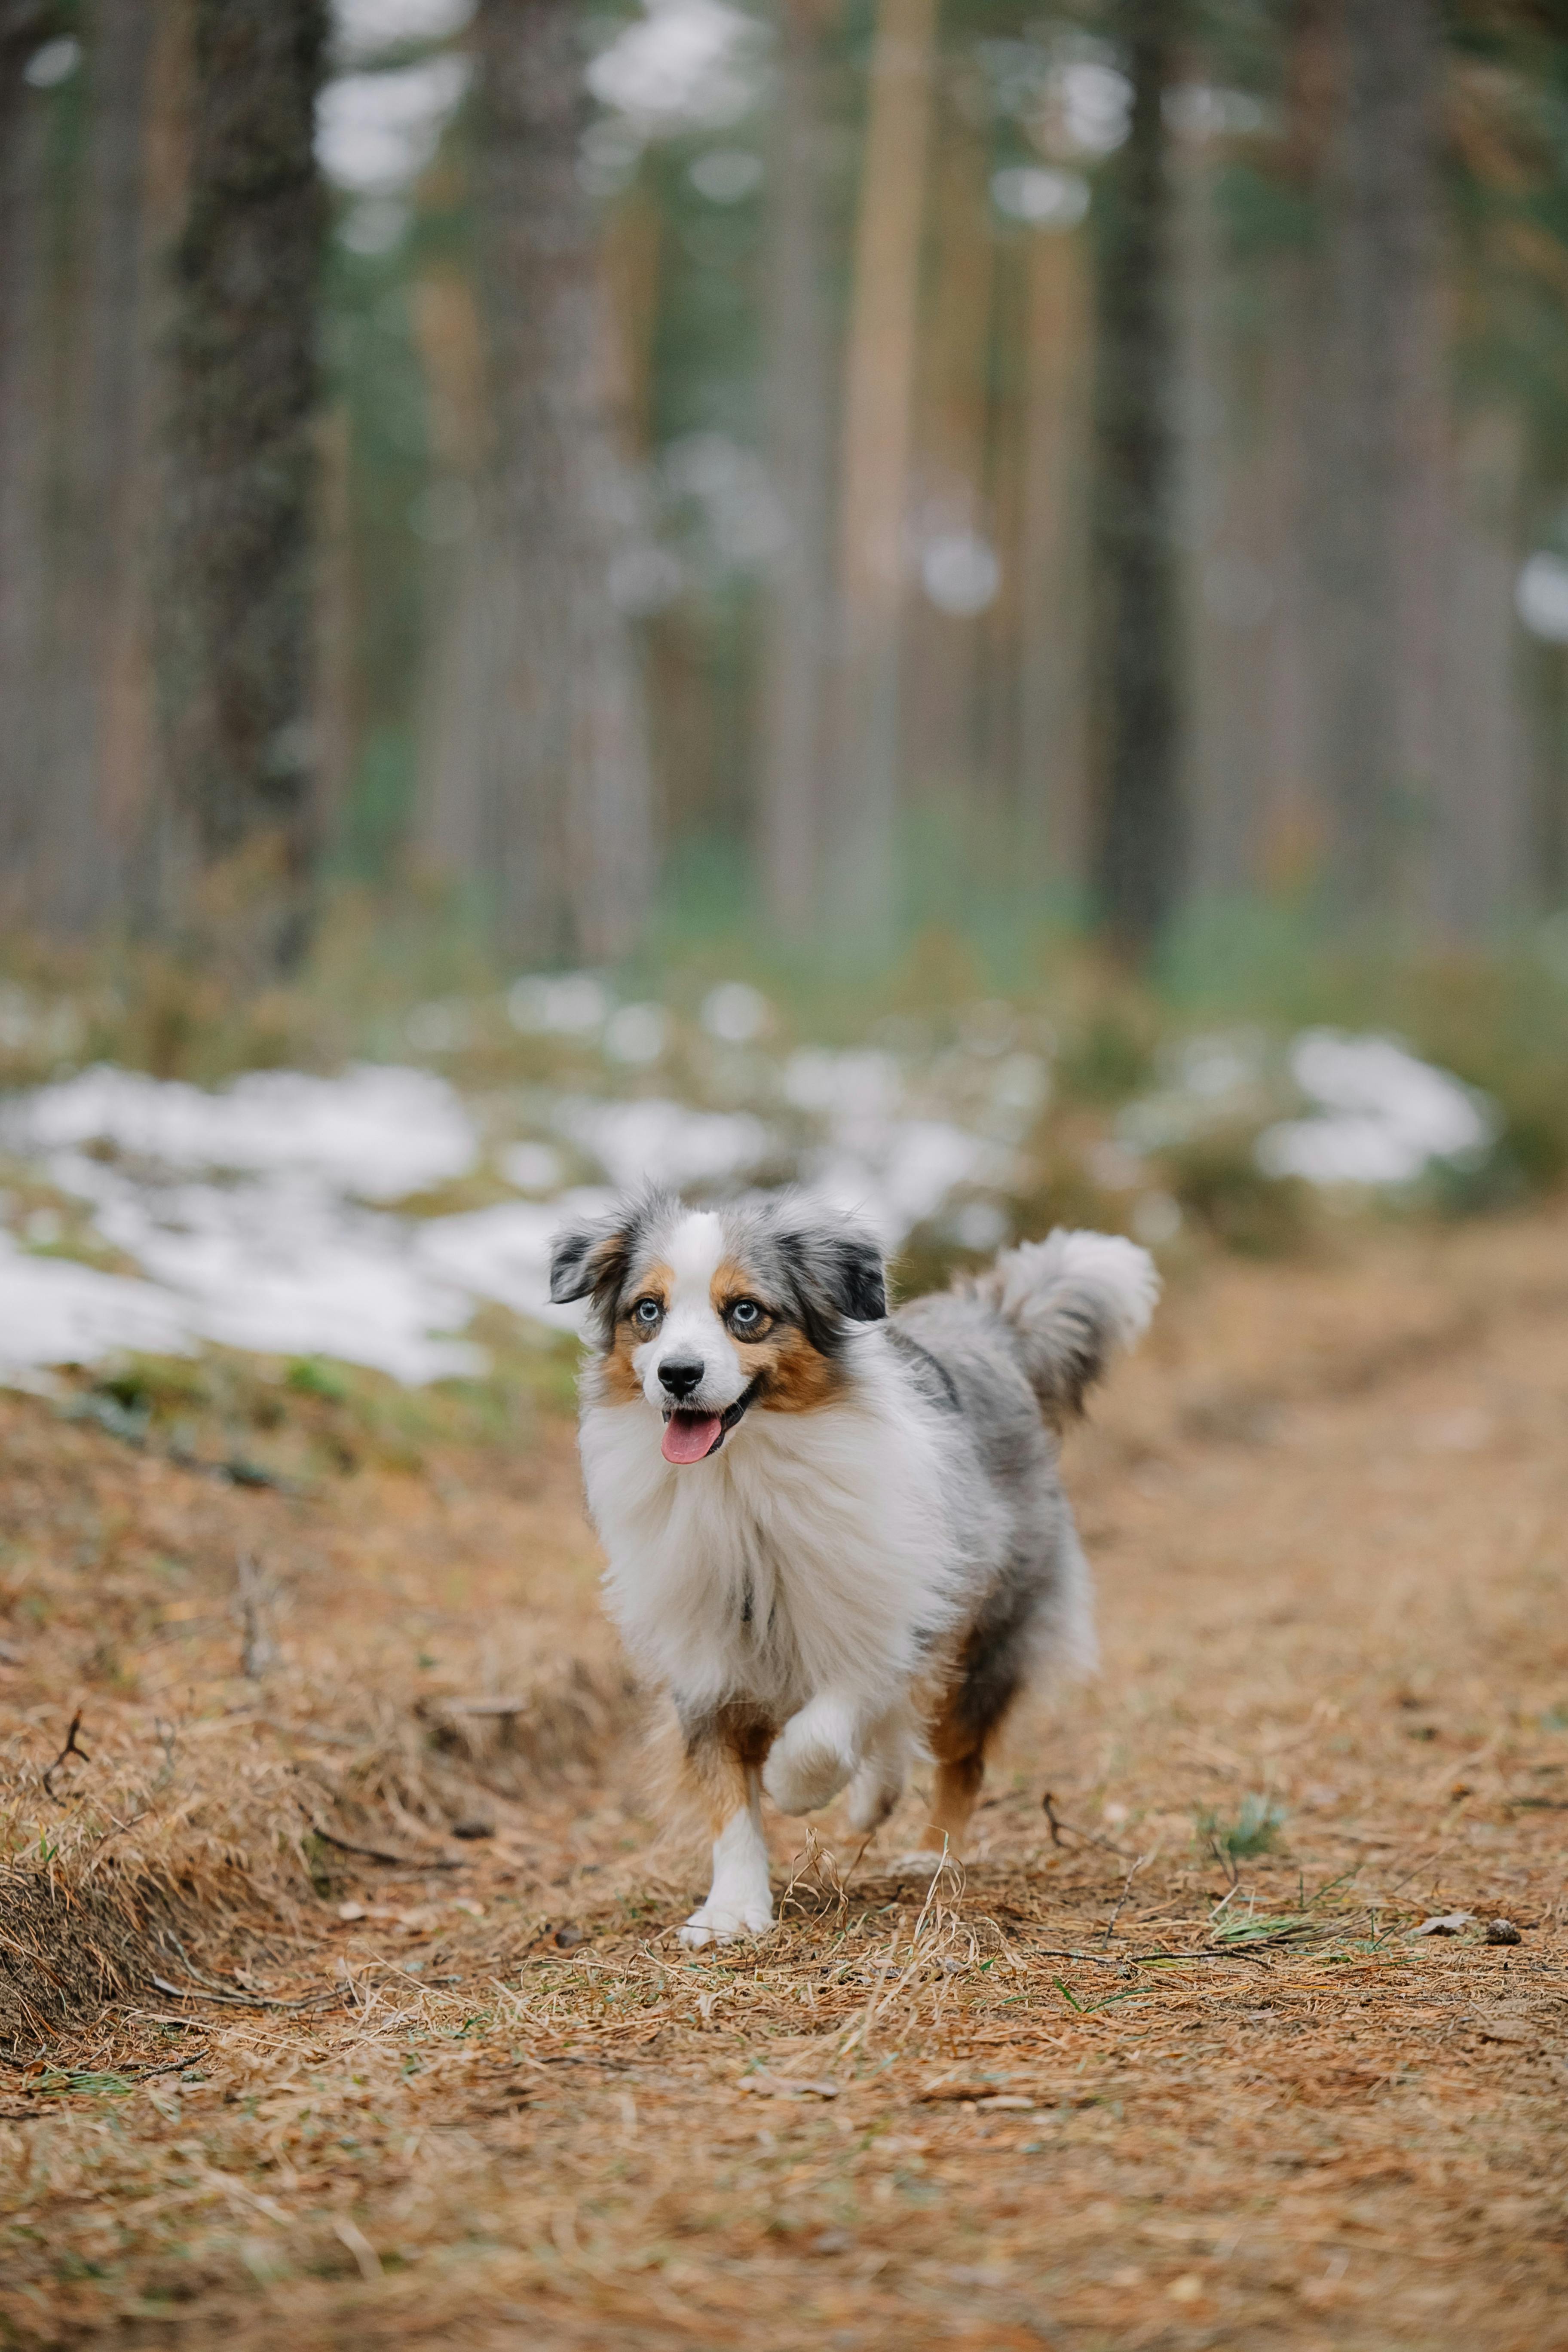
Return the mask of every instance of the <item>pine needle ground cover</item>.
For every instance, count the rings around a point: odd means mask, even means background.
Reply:
[[[435,1424],[415,1444],[296,1445],[299,1475],[238,1478],[216,1438],[172,1450],[28,1396],[0,1400],[0,1712],[8,1856],[0,1885],[0,2340],[19,2347],[880,2347],[1568,2346],[1568,1219],[1539,1212],[1455,1230],[1351,1234],[1314,1264],[1192,1263],[1068,1456],[1068,1476],[1100,1584],[1103,1671],[1018,1723],[963,1873],[899,1876],[900,1822],[864,1852],[836,1820],[775,1826],[784,1924],[764,1946],[684,1955],[671,1929],[700,1891],[700,1860],[654,1835],[642,1708],[599,1616],[567,1417],[546,1401],[510,1440]],[[281,1382],[288,1416],[348,1411]]]

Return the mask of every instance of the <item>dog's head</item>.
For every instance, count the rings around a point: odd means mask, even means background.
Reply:
[[[686,1465],[710,1457],[749,1409],[805,1412],[830,1402],[842,1386],[842,1355],[851,1327],[887,1314],[882,1250],[867,1229],[792,1195],[755,1197],[712,1210],[689,1209],[672,1196],[655,1192],[628,1203],[605,1218],[572,1224],[556,1236],[552,1254],[551,1297],[557,1304],[589,1297],[601,1355],[600,1383],[608,1400],[646,1403],[662,1417],[665,1457]]]

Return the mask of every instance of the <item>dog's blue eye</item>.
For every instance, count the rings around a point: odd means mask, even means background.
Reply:
[[[659,1322],[661,1310],[658,1303],[649,1297],[637,1302],[631,1312],[634,1323],[646,1329],[651,1329]]]
[[[734,1305],[730,1311],[730,1321],[738,1331],[753,1329],[763,1318],[763,1310],[756,1301],[742,1300]]]

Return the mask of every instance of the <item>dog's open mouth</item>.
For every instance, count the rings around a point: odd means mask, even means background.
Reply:
[[[688,1465],[703,1460],[719,1449],[729,1431],[736,1425],[758,1392],[761,1383],[754,1381],[722,1414],[698,1412],[676,1409],[666,1415],[661,1451],[666,1460],[675,1465]]]

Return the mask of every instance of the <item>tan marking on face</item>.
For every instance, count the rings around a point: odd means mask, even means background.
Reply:
[[[837,1368],[816,1349],[800,1328],[781,1319],[773,1321],[758,1339],[745,1340],[729,1330],[748,1384],[761,1377],[764,1384],[757,1401],[758,1409],[789,1412],[809,1412],[829,1402],[842,1391],[842,1378]],[[754,1297],[766,1308],[752,1276],[742,1261],[731,1257],[721,1261],[711,1278],[710,1298],[721,1321],[739,1298]]]
[[[759,1304],[765,1305],[756,1288],[755,1277],[739,1259],[728,1255],[721,1261],[714,1270],[710,1286],[710,1297],[715,1312],[722,1320],[730,1307],[742,1298],[756,1297]]]
[[[764,1388],[757,1402],[764,1409],[790,1412],[810,1412],[829,1402],[842,1391],[842,1376],[837,1367],[816,1349],[803,1331],[792,1325],[779,1324],[765,1340],[749,1345],[737,1342],[737,1351],[749,1381],[761,1372],[764,1374]]]
[[[637,1284],[629,1286],[616,1327],[611,1347],[601,1364],[600,1375],[605,1394],[616,1402],[635,1402],[645,1397],[642,1382],[632,1364],[633,1355],[646,1343],[649,1335],[638,1332],[631,1321],[630,1311],[643,1297],[655,1297],[667,1310],[674,1278],[671,1269],[661,1262],[654,1263]]]

